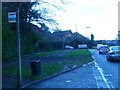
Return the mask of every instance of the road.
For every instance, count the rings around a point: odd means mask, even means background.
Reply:
[[[119,80],[118,76],[119,74],[118,73],[118,69],[120,65],[119,66],[120,62],[110,62],[106,60],[106,55],[100,55],[96,49],[93,53],[93,57],[95,61],[99,66],[101,68],[103,72],[104,77],[105,77],[110,85],[114,88],[118,88],[118,80],[119,82],[118,78]]]

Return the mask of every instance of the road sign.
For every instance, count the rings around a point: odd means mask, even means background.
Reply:
[[[16,23],[16,12],[8,12],[8,22],[11,23]]]

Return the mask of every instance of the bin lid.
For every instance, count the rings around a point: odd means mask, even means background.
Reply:
[[[40,62],[40,60],[33,60],[30,62]]]

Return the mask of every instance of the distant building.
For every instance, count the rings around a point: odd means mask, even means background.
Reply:
[[[53,37],[53,41],[63,41],[63,39],[65,39],[69,37],[72,37],[73,36],[73,32],[72,34],[71,30],[67,30],[65,31],[59,31],[53,32],[52,37]]]

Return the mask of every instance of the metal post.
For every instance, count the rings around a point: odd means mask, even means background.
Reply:
[[[92,27],[86,27],[86,37],[89,38],[88,35],[88,29]]]
[[[19,19],[20,21],[19,16],[19,9],[18,7],[17,14],[17,22],[18,36],[18,79],[17,86],[20,87],[22,86],[22,73],[21,60],[21,52],[20,39],[20,23]]]
[[[64,41],[65,43],[64,35],[63,37],[63,50],[64,48]]]

